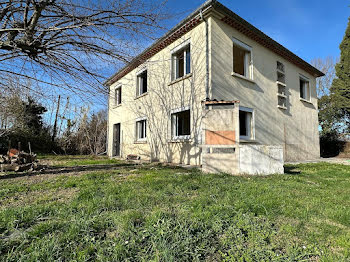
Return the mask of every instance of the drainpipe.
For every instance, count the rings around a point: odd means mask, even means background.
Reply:
[[[200,15],[201,19],[205,22],[205,28],[206,46],[206,80],[205,84],[206,94],[206,98],[209,98],[209,43],[208,26],[208,21],[205,19],[204,18],[202,10],[200,10]]]
[[[206,94],[205,95],[205,100],[209,99],[209,42],[208,25],[208,21],[204,18],[202,9],[201,9],[199,14],[201,19],[205,22],[205,28],[206,46],[205,50],[206,60],[206,73],[205,86],[205,90]],[[201,120],[200,127],[201,130],[200,135],[200,139],[199,144],[202,145],[204,144],[203,129],[203,123]],[[202,155],[199,156],[201,156],[199,162],[200,160],[200,164],[202,167]],[[200,147],[200,151],[202,154],[203,148]]]

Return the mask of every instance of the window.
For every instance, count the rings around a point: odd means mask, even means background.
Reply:
[[[310,91],[310,87],[309,80],[307,78],[300,76],[299,80],[300,86],[300,98],[305,100],[310,101],[311,99]]]
[[[285,68],[284,64],[278,61],[277,60],[277,65],[276,69],[277,75],[277,81],[276,79],[277,85],[277,96],[278,102],[277,106],[278,108],[286,110],[287,108],[287,102],[286,87],[285,72]]]
[[[286,96],[285,98],[283,94],[279,94],[278,97],[278,107],[282,109],[287,109]]]
[[[174,80],[182,77],[190,73],[191,71],[191,59],[190,46],[188,43],[187,45],[179,50],[174,52],[172,55],[172,79]]]
[[[277,71],[277,81],[280,83],[284,84],[286,83],[285,78],[285,73],[281,72],[282,71]]]
[[[254,139],[253,120],[253,111],[252,109],[240,107],[239,112],[239,118],[240,134],[240,138],[244,140],[249,140]]]
[[[277,62],[277,70],[284,73],[285,71],[285,69],[284,64],[278,61]]]
[[[171,115],[172,127],[172,134],[173,138],[189,138],[190,134],[190,110],[184,110],[186,111],[182,111],[174,113]]]
[[[121,86],[120,86],[116,88],[115,91],[115,104],[116,106],[121,104],[121,99],[122,93]]]
[[[245,44],[234,38],[233,41],[233,72],[239,75],[245,76],[246,77],[252,79],[252,62],[251,47]]]
[[[147,123],[146,119],[143,119],[136,122],[136,140],[138,141],[142,141],[146,140],[147,134]]]
[[[143,94],[147,93],[147,70],[142,71],[137,77],[137,94],[135,95],[139,96]]]

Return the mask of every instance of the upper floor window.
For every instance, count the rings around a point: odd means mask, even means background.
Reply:
[[[138,121],[136,121],[136,140],[138,141],[142,141],[146,140],[147,134],[147,121],[146,119],[142,119]]]
[[[253,79],[252,68],[252,48],[244,43],[234,38],[233,39],[233,72],[239,75],[243,76],[247,78]]]
[[[283,63],[278,61],[277,62],[277,82],[282,84],[286,84],[285,73],[285,67]]]
[[[187,110],[181,111],[171,114],[172,133],[172,137],[175,138],[189,138],[191,129],[190,126],[190,111],[189,109]]]
[[[115,92],[115,104],[116,106],[121,104],[122,94],[122,87],[120,86],[118,87],[116,87]]]
[[[147,70],[145,70],[143,71],[137,75],[137,91],[136,95],[139,96],[143,94],[147,93],[148,86],[147,85]]]
[[[285,71],[285,67],[283,63],[278,61],[277,62],[277,70],[284,73]]]
[[[240,139],[246,140],[250,140],[254,139],[254,122],[253,109],[242,107],[240,107],[239,110],[239,119],[240,135]]]
[[[172,53],[172,79],[174,80],[182,77],[190,73],[191,73],[191,59],[190,44],[187,44],[183,47],[182,47],[178,50]]]
[[[305,77],[301,76],[299,77],[300,89],[300,98],[305,100],[310,101],[311,99],[310,87],[309,80]]]
[[[285,67],[283,63],[278,61],[277,62],[277,69],[276,67],[277,75],[277,81],[276,79],[277,87],[277,96],[278,102],[277,106],[278,108],[286,110],[287,108],[287,99],[286,84]]]

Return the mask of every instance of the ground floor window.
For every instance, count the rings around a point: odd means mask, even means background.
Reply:
[[[172,134],[173,138],[189,138],[190,136],[190,122],[191,124],[190,117],[190,109],[178,112],[171,114],[172,128]]]
[[[146,119],[143,119],[136,122],[136,140],[138,141],[142,141],[146,140],[147,134],[147,123]]]
[[[250,140],[254,139],[254,128],[253,123],[254,125],[253,118],[253,109],[242,107],[240,107],[239,112],[239,117],[240,135],[240,139],[246,140]]]

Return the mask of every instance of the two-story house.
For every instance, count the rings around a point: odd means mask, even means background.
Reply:
[[[324,74],[275,41],[217,1],[209,0],[114,75],[106,83],[110,88],[108,127],[108,156],[125,158],[129,154],[138,156],[144,160],[179,163],[202,166],[203,170],[210,172],[247,173],[283,173],[283,161],[295,161],[319,158],[318,114],[316,92],[316,78]]]

